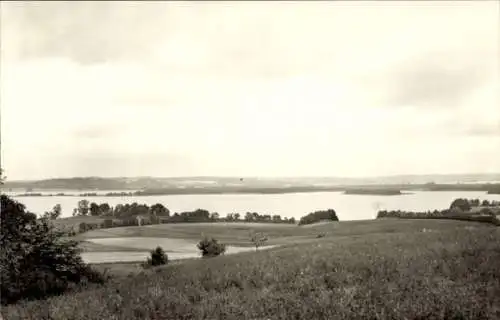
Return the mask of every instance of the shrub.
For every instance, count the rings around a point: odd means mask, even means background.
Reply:
[[[168,263],[168,256],[164,251],[162,247],[158,246],[158,247],[151,251],[150,252],[151,257],[147,259],[146,264],[146,266],[155,266],[164,265]]]
[[[198,248],[201,252],[203,257],[212,257],[217,256],[224,253],[226,250],[226,246],[223,244],[219,243],[216,239],[212,238],[205,237],[204,239],[199,242],[197,246]]]
[[[67,233],[55,229],[48,219],[37,219],[35,214],[26,211],[23,205],[5,195],[1,195],[0,271],[1,275],[1,304],[8,304],[24,298],[43,298],[50,295],[59,294],[82,282],[89,282],[104,283],[105,276],[90,268],[90,266],[84,263],[79,253],[78,242],[73,240],[65,240]]]

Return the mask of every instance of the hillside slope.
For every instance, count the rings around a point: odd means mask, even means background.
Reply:
[[[365,222],[338,236],[333,235],[312,242],[252,253],[237,254],[210,259],[192,260],[148,271],[129,278],[119,278],[103,287],[92,288],[43,301],[24,302],[4,308],[2,312],[6,319],[241,319],[467,319],[499,319],[500,312],[500,229],[483,224],[448,221],[428,221],[402,221],[399,229],[396,223],[391,223],[391,229],[382,230],[383,220],[373,224]]]

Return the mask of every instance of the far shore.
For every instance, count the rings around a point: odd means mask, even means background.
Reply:
[[[347,195],[402,195],[409,194],[413,191],[467,191],[486,192],[490,194],[495,194],[497,185],[492,185],[488,184],[482,185],[450,184],[421,184],[403,185],[399,184],[397,185],[370,185],[348,186],[301,186],[279,187],[198,187],[182,188],[174,187],[154,189],[113,191],[107,190],[47,190],[39,189],[28,192],[11,195],[17,197],[126,197],[137,197],[156,196],[179,195],[202,195],[237,194],[278,194],[301,193],[324,192],[342,192]]]
[[[385,196],[398,195],[402,195],[405,194],[400,191],[401,190],[386,189],[349,189],[344,192],[345,195],[374,195]]]

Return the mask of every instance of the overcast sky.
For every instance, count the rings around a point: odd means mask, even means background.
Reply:
[[[9,179],[30,179],[79,176],[178,176],[201,175],[251,176],[367,176],[435,173],[500,172],[500,74],[499,1],[352,2],[149,2],[19,2],[1,2],[1,84],[2,164]]]

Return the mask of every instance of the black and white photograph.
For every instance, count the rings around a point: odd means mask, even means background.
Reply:
[[[0,1],[0,287],[0,320],[324,320],[496,320],[500,319],[500,0],[446,1]]]

